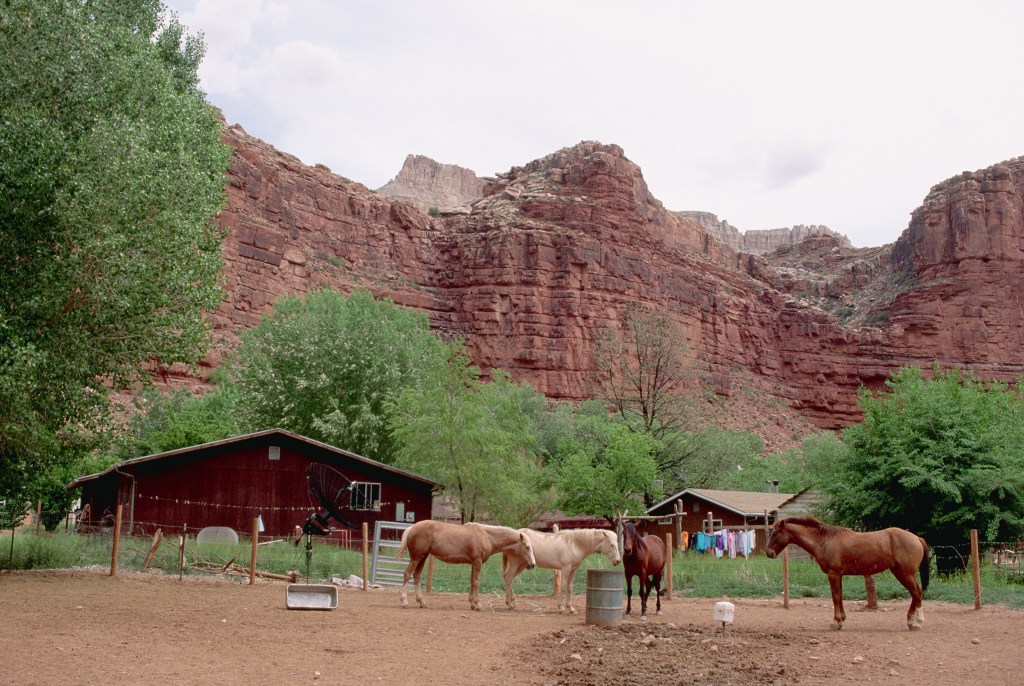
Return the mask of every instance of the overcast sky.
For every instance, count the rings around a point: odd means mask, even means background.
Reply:
[[[623,0],[519,0],[503,3],[474,0],[164,0],[191,31],[203,33],[208,50],[199,75],[210,102],[222,109],[227,121],[310,164],[319,163],[374,190],[396,176],[407,154],[421,154],[489,176],[585,140],[618,144],[641,169],[653,194],[670,210],[709,210],[743,231],[820,223],[847,235],[858,248],[894,242],[932,185],[966,170],[973,171],[1024,154],[1024,86],[1022,82],[1024,1],[956,3],[938,0],[627,2]]]

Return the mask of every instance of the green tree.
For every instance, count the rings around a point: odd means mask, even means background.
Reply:
[[[797,493],[813,485],[814,479],[808,467],[807,455],[803,449],[794,449],[784,452],[760,456],[761,440],[757,435],[740,432],[730,432],[734,436],[746,436],[748,443],[747,450],[741,453],[742,457],[727,469],[721,471],[710,487],[731,490],[760,491],[766,490],[766,482],[778,480],[780,491],[786,493]]]
[[[212,221],[223,205],[228,150],[220,141],[221,122],[199,88],[195,73],[204,51],[200,39],[187,37],[173,18],[163,23],[160,3],[154,0],[11,0],[0,4],[0,320],[0,492],[21,495],[49,460],[70,460],[84,448],[83,437],[98,428],[106,410],[106,388],[146,377],[153,364],[191,363],[205,354],[209,332],[203,313],[219,304],[220,242],[224,232]]]
[[[406,389],[420,385],[434,367],[444,364],[446,345],[430,330],[426,316],[359,290],[346,297],[329,289],[307,293],[305,299],[287,295],[275,303],[273,314],[262,318],[259,325],[243,333],[241,346],[227,363],[238,392],[237,412],[240,430],[286,429],[386,463],[392,462],[396,446],[388,428],[388,404]]]
[[[578,417],[573,433],[562,437],[554,465],[558,494],[557,506],[569,515],[583,513],[606,517],[611,521],[617,513],[630,510],[636,513],[646,510],[645,496],[657,499],[663,495],[658,482],[658,469],[654,456],[661,447],[657,439],[647,433],[632,430],[621,422],[614,421],[605,415],[582,414]]]
[[[112,454],[120,461],[224,439],[235,435],[235,418],[237,391],[231,384],[226,382],[218,385],[216,390],[200,395],[194,395],[184,390],[167,393],[155,388],[146,389],[135,401],[136,411],[131,417],[124,435],[117,440]]]
[[[602,398],[631,430],[656,438],[659,447],[653,456],[662,482],[673,487],[708,487],[721,478],[724,473],[748,457],[753,433],[722,431],[714,427],[693,428],[704,423],[699,416],[694,394],[687,386],[690,375],[686,365],[681,334],[669,318],[660,313],[630,307],[624,315],[621,332],[611,331],[599,341],[595,349],[595,382]],[[644,503],[649,506],[657,499],[653,493],[645,493]]]
[[[827,505],[839,523],[870,529],[899,526],[924,536],[933,546],[962,544],[973,527],[989,540],[1018,540],[1024,533],[1024,408],[1018,393],[999,382],[984,382],[961,370],[941,371],[936,365],[931,379],[925,379],[919,368],[903,368],[887,381],[887,391],[876,395],[864,390],[858,399],[865,420],[843,431],[847,451],[833,451],[834,460],[823,466],[825,478],[820,483]]]
[[[463,522],[475,521],[480,515],[513,526],[525,526],[550,504],[551,499],[545,472],[535,451],[535,440],[530,417],[543,397],[527,384],[513,384],[501,370],[495,370],[489,383],[481,382],[479,369],[472,365],[464,346],[457,341],[451,345],[447,364],[437,369],[427,384],[406,390],[397,400],[392,420],[393,435],[399,442],[398,465],[439,482],[458,500]]]

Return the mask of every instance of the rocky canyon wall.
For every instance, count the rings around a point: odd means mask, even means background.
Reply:
[[[643,307],[668,315],[676,325],[698,385],[727,399],[749,391],[772,398],[823,428],[839,428],[859,418],[855,392],[863,384],[876,388],[901,365],[930,366],[936,359],[1006,378],[1020,372],[1021,312],[1022,180],[1019,160],[980,173],[979,178],[953,180],[932,193],[893,252],[895,263],[878,253],[846,270],[835,288],[859,293],[882,272],[916,273],[913,285],[887,301],[885,320],[853,326],[787,287],[785,275],[767,257],[749,254],[712,237],[697,219],[670,212],[650,195],[642,174],[617,146],[585,141],[484,181],[479,195],[461,209],[432,216],[335,175],[323,167],[308,167],[236,127],[227,128],[224,139],[235,148],[229,175],[228,203],[219,220],[231,231],[224,245],[226,298],[212,317],[220,347],[205,363],[213,366],[281,295],[328,285],[344,292],[358,287],[425,312],[442,334],[465,336],[474,361],[483,368],[501,367],[552,397],[578,399],[592,396],[593,344],[607,331],[621,328],[626,307]],[[856,252],[841,241],[833,248],[853,254],[849,264],[857,264]]]

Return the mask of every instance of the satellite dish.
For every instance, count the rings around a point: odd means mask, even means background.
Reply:
[[[351,509],[352,482],[337,470],[323,463],[310,463],[307,468],[307,481],[310,503],[321,510],[310,514],[301,530],[306,537],[306,580],[309,581],[312,553],[312,535],[328,535],[334,530],[329,521],[333,519],[347,527],[353,529],[357,527],[341,513]],[[299,534],[295,540],[296,547],[301,539]]]
[[[352,481],[335,469],[323,463],[311,463],[307,468],[307,483],[311,504],[318,507],[321,511],[310,514],[302,528],[302,533],[309,535],[329,535],[333,529],[329,522],[332,518],[348,528],[358,528],[341,513],[351,508]],[[296,546],[299,539],[295,539]]]

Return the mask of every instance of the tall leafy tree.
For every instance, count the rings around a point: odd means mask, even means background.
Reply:
[[[358,290],[347,296],[328,289],[308,293],[304,299],[288,295],[276,301],[273,314],[262,318],[259,325],[243,333],[241,346],[229,361],[230,373],[238,391],[237,411],[240,429],[251,431],[280,427],[388,463],[393,461],[395,444],[388,427],[389,402],[407,388],[419,386],[433,369],[445,361],[446,345],[430,330],[426,315]]]
[[[83,439],[99,424],[106,407],[106,387],[144,378],[151,365],[196,361],[206,352],[208,328],[203,313],[219,304],[222,230],[212,220],[223,204],[228,151],[220,141],[221,122],[200,91],[195,73],[204,51],[201,40],[186,36],[174,18],[164,22],[157,0],[9,0],[0,4],[0,260],[0,477],[0,492],[20,493],[47,461],[91,447]]]
[[[998,382],[986,383],[960,370],[942,371],[936,367],[930,380],[917,368],[903,368],[889,379],[886,392],[875,395],[865,390],[858,397],[864,421],[843,431],[845,451],[831,451],[832,460],[826,462],[820,485],[837,522],[870,529],[899,525],[925,537],[933,546],[962,544],[973,527],[989,540],[1018,540],[1024,533],[1024,405],[1019,393]]]
[[[568,514],[589,514],[603,516],[611,521],[617,514],[627,510],[637,513],[646,510],[646,498],[661,498],[662,490],[658,483],[658,471],[654,456],[661,447],[658,441],[648,433],[635,431],[603,414],[585,413],[578,414],[573,433],[562,436],[553,464],[558,494],[557,506]]]
[[[222,381],[215,390],[201,395],[194,395],[184,390],[166,393],[156,388],[147,389],[135,399],[135,412],[130,418],[125,432],[115,443],[112,456],[120,461],[229,438],[235,434],[235,418],[237,391],[229,382]]]
[[[479,369],[472,365],[463,344],[457,342],[452,344],[446,366],[437,369],[429,382],[403,393],[397,400],[392,421],[394,435],[399,442],[399,465],[440,482],[459,504],[462,521],[468,522],[484,516],[511,526],[525,526],[550,504],[546,474],[536,453],[530,415],[540,395],[526,384],[513,384],[501,370],[495,370],[489,383],[481,382]]]

